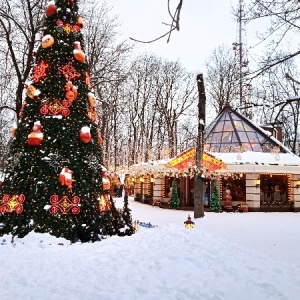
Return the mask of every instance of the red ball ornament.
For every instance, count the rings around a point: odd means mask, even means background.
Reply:
[[[80,28],[82,28],[84,24],[83,17],[79,16],[77,21],[77,25],[78,24]]]
[[[83,51],[81,49],[80,43],[75,41],[74,46],[73,54],[76,60],[82,63],[86,62],[85,61],[85,55]]]
[[[42,127],[39,121],[38,121],[36,122],[35,122],[31,133],[28,136],[28,145],[31,146],[40,146],[42,144],[43,138]]]
[[[55,14],[56,14],[57,10],[57,8],[55,4],[54,5],[54,1],[51,1],[48,5],[46,9],[46,14],[47,16],[51,16]]]
[[[87,143],[91,141],[92,137],[90,132],[90,128],[86,126],[84,126],[83,128],[82,126],[80,133],[79,131],[79,136],[82,142]]]

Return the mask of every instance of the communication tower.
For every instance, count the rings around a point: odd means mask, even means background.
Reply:
[[[239,93],[239,102],[240,106],[244,106],[247,102],[247,99],[249,95],[249,91],[251,86],[250,84],[246,82],[246,77],[249,73],[249,65],[247,48],[246,27],[246,14],[244,6],[244,0],[239,0],[239,4],[236,15],[237,15],[237,41],[233,43],[233,49],[235,52],[238,65],[239,75],[238,73]]]

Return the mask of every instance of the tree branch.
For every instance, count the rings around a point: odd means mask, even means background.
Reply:
[[[148,41],[144,41],[140,40],[130,37],[128,38],[136,42],[145,43],[151,43],[161,39],[168,35],[167,43],[170,41],[171,33],[175,30],[179,31],[180,29],[180,15],[182,7],[183,1],[184,0],[179,0],[179,2],[175,11],[174,15],[173,16],[170,10],[170,0],[168,0],[168,11],[170,16],[172,20],[171,24],[167,24],[163,22],[162,24],[169,26],[171,26],[170,27],[169,31],[155,39]]]

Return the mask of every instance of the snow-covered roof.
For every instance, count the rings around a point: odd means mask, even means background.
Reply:
[[[249,151],[241,153],[210,153],[218,159],[222,160],[226,164],[251,164],[274,165],[289,165],[296,166],[294,165],[300,166],[300,157],[294,154],[290,153],[280,153],[272,154],[274,153],[256,152]]]
[[[129,169],[132,172],[141,172],[141,173],[145,172],[147,173],[153,171],[159,172],[160,171],[165,171],[166,169],[166,164],[171,160],[169,157],[168,159],[156,160],[158,161],[143,162],[130,166]]]
[[[241,153],[212,153],[216,158],[223,161],[227,165],[226,170],[239,170],[244,172],[251,171],[263,172],[264,171],[280,172],[287,171],[291,173],[300,173],[300,157],[294,154],[290,153],[272,153],[258,152],[249,151]]]

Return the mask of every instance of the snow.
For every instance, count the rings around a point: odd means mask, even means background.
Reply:
[[[0,237],[0,254],[1,300],[15,299],[42,300],[77,299],[130,300],[139,299],[146,300],[159,299],[170,300],[179,299],[222,300],[226,299],[287,300],[299,300],[300,288],[300,219],[297,213],[222,213],[205,212],[205,218],[193,219],[193,211],[187,211],[164,209],[136,202],[129,196],[129,206],[132,211],[133,219],[157,225],[153,228],[140,227],[138,232],[130,237],[110,237],[100,242],[83,244],[71,244],[62,238],[58,239],[49,235],[32,233],[22,239],[18,239],[11,245],[9,236]],[[196,226],[192,230],[183,227],[189,213]],[[123,207],[123,199],[116,198],[116,207]],[[2,245],[4,239],[9,243]]]
[[[300,165],[300,157],[294,154],[290,153],[270,153],[264,152],[266,153],[260,152],[247,151],[240,153],[235,153],[229,152],[225,153],[218,153],[208,152],[212,155],[218,159],[228,164],[252,164],[250,163],[258,164],[262,164],[285,165],[292,165],[290,166]]]

